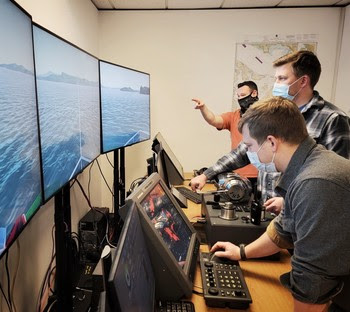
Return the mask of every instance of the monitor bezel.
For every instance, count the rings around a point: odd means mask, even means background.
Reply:
[[[136,72],[148,75],[149,79],[149,89],[151,90],[150,85],[151,87],[151,78],[150,73],[145,72],[129,67],[118,64],[111,62],[105,60],[99,59],[98,65],[99,73],[99,79],[100,83],[99,85],[100,91],[99,89],[100,101],[100,134],[101,132],[100,139],[100,153],[103,154],[119,150],[119,149],[131,146],[147,141],[151,139],[151,92],[149,95],[149,101],[148,105],[149,115],[149,137],[146,139],[136,142],[128,144],[124,146],[120,146],[113,149],[105,150],[104,151],[103,144],[103,122],[102,97],[102,93],[101,72],[101,63],[103,63],[111,65]]]
[[[79,171],[67,181],[59,188],[48,197],[46,199],[45,185],[44,180],[43,159],[42,154],[41,131],[39,110],[39,105],[37,87],[37,76],[35,70],[36,101],[37,99],[37,113],[39,138],[40,154],[40,159],[42,182],[42,204],[44,204],[51,200],[51,198],[55,197],[60,191],[80,174],[100,156],[100,150],[97,156]],[[73,43],[62,37],[56,34],[48,29],[37,23],[32,21],[32,33],[33,47],[33,51],[34,65],[35,63],[35,53],[34,30],[34,26],[44,31],[58,39],[77,49],[93,58],[97,61],[97,67],[99,64],[99,59],[94,55],[81,48]],[[100,97],[100,84],[99,67],[98,68],[98,85],[99,99]],[[101,116],[100,106],[98,108]],[[101,132],[100,135],[101,138]]]
[[[170,188],[175,185],[181,185],[185,180],[183,167],[169,146],[160,132],[158,132],[154,138],[152,146],[152,150],[156,155],[156,162],[155,166],[157,170],[161,177],[167,185],[169,189]],[[170,171],[173,170],[178,176],[174,178]],[[171,166],[172,168],[168,167]]]
[[[174,197],[158,173],[152,173],[126,200],[126,208],[135,205],[139,213],[141,223],[147,243],[149,248],[155,248],[158,250],[152,250],[151,259],[153,255],[158,253],[165,268],[171,272],[172,278],[177,279],[173,283],[181,286],[182,295],[188,297],[191,295],[193,283],[194,266],[197,262],[199,241],[196,231],[182,210]],[[190,241],[187,252],[185,264],[182,268],[179,264],[177,260],[155,228],[153,224],[150,220],[141,203],[158,184],[162,187],[165,193],[174,206],[186,226],[187,226],[191,233]],[[180,299],[177,297],[168,297],[171,299]],[[157,268],[153,267],[155,273]],[[180,293],[175,293],[174,296],[178,295]]]

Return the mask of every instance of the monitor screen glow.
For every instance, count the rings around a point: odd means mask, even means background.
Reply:
[[[100,61],[101,100],[102,154],[119,148],[128,146],[146,140],[150,138],[150,78],[149,74],[120,66],[102,61]]]
[[[157,231],[181,267],[183,267],[185,263],[191,239],[192,233],[175,207],[173,203],[165,192],[161,184],[157,184],[143,200],[140,204],[144,210]]]
[[[1,43],[0,56],[0,180],[0,256],[9,245],[17,236],[25,224],[37,210],[41,203],[41,186],[40,163],[35,83],[31,17],[13,3],[5,0],[0,0],[0,39]]]
[[[95,159],[100,154],[100,117],[98,60],[92,56],[38,26],[34,26],[34,47],[38,97],[39,119],[43,171],[44,195],[46,201]]]
[[[177,300],[183,297],[188,297],[192,294],[193,279],[196,268],[197,259],[199,251],[199,240],[195,230],[162,179],[158,173],[153,173],[135,190],[126,198],[126,204],[120,211],[121,216],[124,217],[127,210],[134,205],[137,207],[147,247],[149,251],[156,282],[156,298],[173,300]]]

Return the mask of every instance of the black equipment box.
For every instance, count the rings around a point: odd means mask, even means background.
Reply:
[[[100,257],[103,247],[102,243],[106,233],[108,218],[108,208],[94,208],[89,211],[79,222],[79,235],[81,243],[80,254],[80,259],[82,263],[96,263],[99,261]]]
[[[236,214],[238,218],[234,220],[228,220],[220,218],[221,210],[218,205],[213,205],[214,195],[204,195],[201,208],[201,214],[206,220],[204,227],[208,244],[211,248],[217,241],[229,241],[235,244],[248,244],[256,239],[265,232],[267,226],[273,218],[270,213],[266,213],[266,221],[261,221],[260,225],[252,224],[249,220],[250,214],[249,207],[242,205],[237,205]]]

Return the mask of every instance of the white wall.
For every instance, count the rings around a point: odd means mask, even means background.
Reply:
[[[51,258],[51,251],[52,247],[51,232],[54,222],[54,210],[53,200],[42,206],[23,231],[16,242],[9,250],[9,265],[11,276],[13,282],[16,269],[16,264],[19,260],[17,277],[13,294],[15,303],[18,311],[36,311],[36,305],[42,280]],[[98,57],[98,12],[90,1],[80,0],[34,0],[18,0],[17,3],[23,7],[28,13],[32,15],[33,21],[39,24],[90,53]],[[77,230],[77,221],[85,214],[88,209],[86,202],[82,196],[80,189],[75,186],[71,190],[72,214],[72,222],[73,230]],[[95,165],[92,171],[94,176],[92,187],[97,190],[93,197],[93,205],[101,205],[100,175],[95,173]],[[7,281],[5,271],[4,258],[0,262],[0,280],[6,291]],[[79,178],[87,192],[88,169]],[[5,301],[0,294],[0,311],[8,311]]]
[[[331,99],[334,70],[336,62],[338,33],[341,8],[289,9],[193,11],[122,11],[118,12],[106,11],[100,12],[99,48],[102,59],[151,73],[151,116],[152,136],[160,131],[186,171],[213,164],[220,156],[229,151],[230,143],[228,132],[220,132],[206,124],[198,111],[194,110],[191,98],[196,97],[203,99],[212,110],[218,113],[230,110],[233,96],[233,75],[236,42],[246,36],[283,34],[318,34],[317,53],[322,64],[322,76],[317,88],[325,99]],[[127,176],[129,181],[143,174],[134,170],[134,166],[145,166],[145,156],[150,154],[151,141],[140,146],[127,148]],[[131,159],[137,157],[137,162]]]
[[[340,53],[338,74],[336,82],[335,105],[340,107],[350,116],[350,106],[349,95],[348,91],[350,78],[350,64],[349,60],[350,50],[350,35],[349,37],[350,29],[350,5],[349,5],[343,9],[345,17],[344,22],[344,26],[342,35],[341,40],[342,38],[342,43]]]

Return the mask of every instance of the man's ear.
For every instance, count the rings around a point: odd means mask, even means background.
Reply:
[[[269,135],[268,137],[267,135],[267,139],[268,145],[269,143],[271,147],[273,152],[276,152],[278,146],[280,141],[274,136],[273,135]]]
[[[258,95],[258,94],[257,90],[253,90],[251,94],[252,97],[257,97]]]
[[[308,75],[304,75],[303,77],[302,75],[301,82],[301,86],[304,87],[310,85],[311,85],[311,81],[309,76]]]

